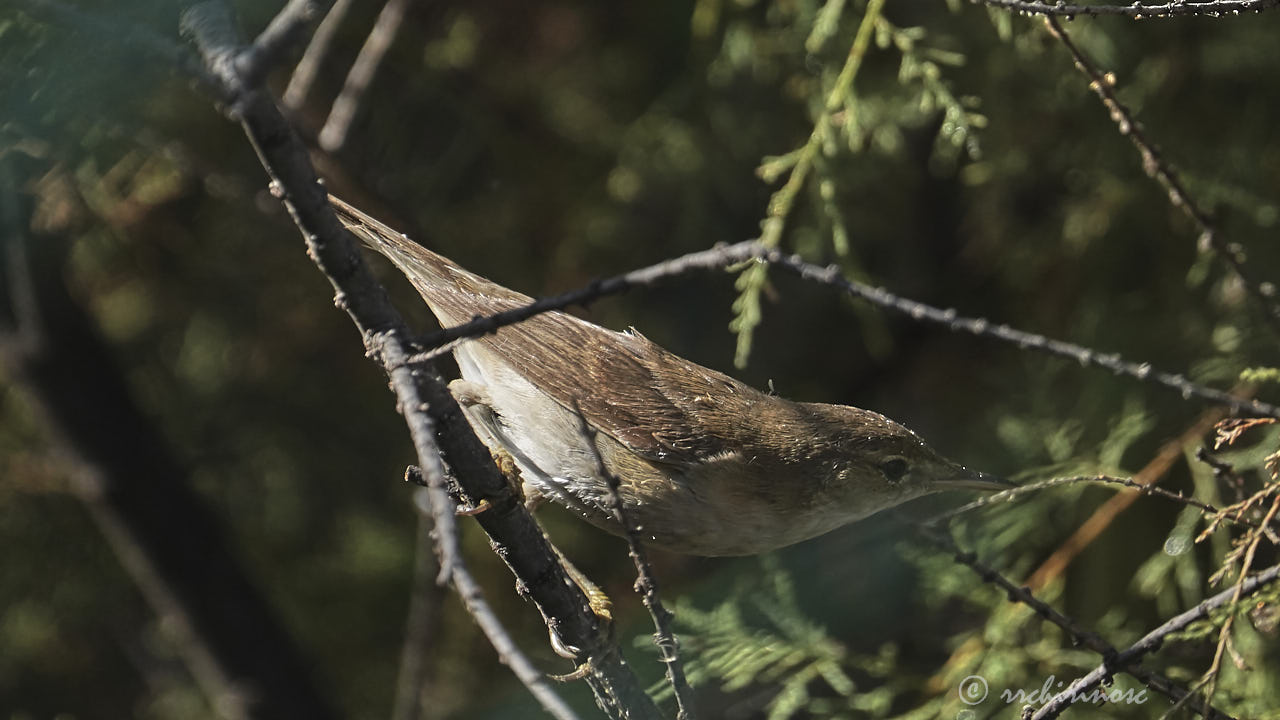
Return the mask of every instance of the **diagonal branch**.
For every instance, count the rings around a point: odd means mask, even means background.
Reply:
[[[306,240],[308,254],[335,287],[335,303],[352,318],[370,354],[386,371],[411,436],[431,492],[431,511],[444,545],[450,542],[454,508],[445,490],[444,450],[466,495],[475,502],[488,501],[490,509],[476,516],[501,556],[542,613],[545,623],[562,645],[577,648],[597,704],[612,717],[656,718],[661,716],[613,644],[604,637],[582,591],[570,581],[539,528],[500,475],[489,454],[465,422],[462,412],[434,369],[409,364],[409,329],[363,262],[355,238],[341,226],[310,163],[305,148],[268,95],[245,83],[235,72],[235,63],[225,61],[241,52],[224,3],[216,1],[196,4],[184,13],[183,27],[233,99],[226,113],[240,123],[271,180],[271,191],[281,200]],[[455,588],[467,599],[480,591],[453,549],[441,547],[441,564]],[[511,666],[540,701],[544,696],[535,679],[513,662]],[[516,650],[513,642],[500,651],[506,659]],[[546,703],[543,709],[565,718]]]
[[[1071,703],[1072,697],[1087,693],[1110,677],[1113,672],[1139,660],[1144,656],[1159,649],[1166,637],[1183,629],[1194,622],[1205,618],[1213,611],[1251,595],[1280,578],[1280,565],[1275,565],[1235,586],[1213,596],[1194,607],[1176,616],[1153,630],[1128,648],[1107,659],[1090,673],[1072,683],[1043,706],[1032,716],[1031,720],[1050,720],[1061,714]]]
[[[418,344],[425,352],[413,359],[428,359],[447,351],[456,340],[490,334],[502,327],[522,321],[541,313],[576,306],[585,307],[595,300],[610,295],[624,293],[636,288],[650,287],[664,280],[683,275],[695,270],[710,270],[723,269],[758,256],[760,251],[759,246],[755,241],[745,241],[687,254],[626,273],[594,282],[585,287],[551,297],[539,299],[528,305],[472,320],[466,323],[437,331],[422,338]]]
[[[432,681],[442,666],[440,655],[432,651],[441,634],[443,618],[442,609],[444,590],[440,581],[440,568],[435,555],[434,526],[430,509],[430,495],[428,490],[420,489],[414,493],[414,505],[417,512],[417,529],[414,547],[415,560],[408,612],[397,677],[395,698],[391,715],[391,720],[420,720],[431,715],[424,711],[424,696],[432,687]]]
[[[1062,1],[1048,2],[1037,0],[970,0],[974,3],[1025,14],[1071,17],[1078,16],[1122,16],[1137,19],[1197,16],[1221,17],[1237,15],[1244,12],[1260,12],[1280,6],[1280,0],[1211,0],[1201,1],[1173,0],[1163,3],[1149,3],[1135,2],[1124,5],[1099,5],[1067,3]]]
[[[1136,363],[1124,360],[1117,354],[1102,354],[1090,348],[1001,325],[993,325],[985,319],[959,316],[954,309],[944,310],[896,295],[886,290],[845,279],[836,266],[821,267],[775,249],[761,251],[763,259],[804,279],[835,288],[884,308],[904,314],[915,320],[937,323],[957,332],[965,332],[1014,344],[1018,347],[1076,360],[1082,365],[1097,367],[1177,391],[1186,399],[1194,397],[1225,406],[1236,412],[1280,418],[1280,407],[1254,399],[1242,399],[1223,391],[1192,382],[1180,375],[1154,370],[1149,363]]]
[[[1094,632],[1084,628],[1076,621],[1035,596],[1029,588],[1017,585],[994,569],[978,561],[974,554],[960,550],[953,542],[938,533],[922,528],[920,533],[932,543],[951,554],[957,562],[968,567],[980,576],[983,581],[995,585],[1004,591],[1010,601],[1024,604],[1045,620],[1061,628],[1074,644],[1084,646],[1103,656],[1105,662],[1111,662],[1115,668],[1133,676],[1149,688],[1166,696],[1178,704],[1191,693],[1163,675],[1140,667],[1138,657],[1120,663],[1117,649]],[[1232,717],[1209,706],[1201,712],[1204,717],[1213,720],[1224,720]]]
[[[693,690],[688,681],[679,653],[679,642],[671,627],[674,616],[662,603],[655,574],[648,560],[641,536],[643,530],[626,510],[622,495],[620,478],[607,467],[596,440],[598,432],[591,426],[579,410],[579,430],[591,451],[596,467],[596,473],[609,489],[608,506],[615,520],[622,528],[629,547],[629,554],[637,571],[637,580],[633,588],[641,594],[656,631],[653,637],[667,670],[666,677],[673,690],[677,705],[677,720],[694,720]]]
[[[589,303],[601,297],[652,284],[660,280],[697,269],[715,269],[753,258],[778,266],[806,280],[838,289],[883,308],[907,315],[914,320],[940,324],[955,332],[965,332],[1014,344],[1020,347],[1075,360],[1083,365],[1097,367],[1178,391],[1186,399],[1197,397],[1244,414],[1280,417],[1280,407],[1254,399],[1240,398],[1227,392],[1192,382],[1180,375],[1154,370],[1150,364],[1125,361],[1117,354],[1104,354],[1087,347],[993,323],[981,318],[959,316],[953,308],[945,310],[900,296],[885,290],[844,278],[836,266],[822,267],[752,241],[747,241],[693,253],[593,283],[587,287],[539,300],[522,307],[483,317],[430,334],[417,343],[427,352],[412,357],[414,361],[431,359],[445,352],[446,343],[484,335],[541,313]]]
[[[301,58],[297,64],[281,99],[285,107],[292,111],[297,111],[301,109],[310,92],[321,67],[331,47],[332,43],[354,0],[336,0],[324,18],[319,24]]]
[[[1114,80],[1100,71],[1072,40],[1056,18],[1050,15],[1043,18],[1048,32],[1063,44],[1072,57],[1075,67],[1090,80],[1089,87],[1098,97],[1115,123],[1121,135],[1128,137],[1141,156],[1144,171],[1164,189],[1171,204],[1182,211],[1199,231],[1202,244],[1212,249],[1236,276],[1248,294],[1262,311],[1272,331],[1280,334],[1280,305],[1277,301],[1274,285],[1268,283],[1260,284],[1252,280],[1244,266],[1244,253],[1239,247],[1226,242],[1220,235],[1216,226],[1187,190],[1183,181],[1155,144],[1148,139],[1141,123],[1135,120],[1129,108],[1120,102],[1114,93]]]
[[[377,73],[378,68],[396,38],[411,0],[387,0],[347,76],[342,89],[332,105],[328,117],[317,137],[317,142],[326,152],[335,153],[341,150],[358,112],[362,100]]]
[[[289,0],[288,4],[280,11],[252,43],[237,54],[237,68],[242,82],[248,87],[258,87],[265,79],[266,74],[278,64],[288,52],[305,39],[312,20],[321,13],[322,7],[331,3],[314,0]]]

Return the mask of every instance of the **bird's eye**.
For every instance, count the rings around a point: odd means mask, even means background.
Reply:
[[[908,462],[902,458],[896,457],[885,461],[880,464],[879,468],[888,481],[894,482],[901,479],[908,471]]]

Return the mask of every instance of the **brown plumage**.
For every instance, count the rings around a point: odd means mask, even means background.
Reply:
[[[493,450],[509,454],[519,467],[527,489],[575,509],[596,526],[620,533],[606,508],[606,488],[580,427],[579,415],[597,431],[596,445],[608,469],[620,478],[624,504],[650,546],[695,555],[748,555],[798,542],[909,499],[945,489],[997,489],[1004,484],[939,457],[910,430],[874,412],[846,406],[794,402],[760,392],[728,376],[678,357],[634,332],[616,333],[563,312],[547,312],[480,338],[462,341],[454,350],[463,378],[451,386],[481,439]],[[335,198],[332,203],[346,226],[390,260],[409,278],[444,327],[529,304],[532,299],[467,271]]]

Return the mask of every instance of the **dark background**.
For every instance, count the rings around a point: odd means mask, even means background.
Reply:
[[[60,259],[56,275],[108,344],[110,362],[231,539],[234,553],[269,598],[327,696],[350,718],[389,715],[415,556],[415,514],[401,472],[413,455],[390,394],[276,200],[243,134],[172,66],[140,51],[144,32],[177,43],[177,11],[167,2],[112,3],[110,22],[140,35],[68,25],[41,13],[0,7],[0,142],[4,192],[31,205],[30,233]],[[773,190],[755,168],[804,144],[866,7],[851,0],[827,40],[807,46],[821,2],[420,2],[413,5],[363,102],[346,146],[315,160],[331,189],[468,268],[531,295],[552,293],[682,253],[757,236]],[[944,2],[889,2],[884,15],[896,28],[920,27],[913,48],[873,45],[855,83],[861,138],[834,137],[788,217],[785,246],[911,298],[1106,351],[1229,389],[1246,367],[1274,365],[1276,341],[1235,281],[1155,183],[1042,22]],[[584,315],[610,328],[634,327],[672,351],[792,398],[872,407],[916,429],[940,451],[970,466],[1021,478],[1091,472],[1134,473],[1194,424],[1206,407],[1160,387],[887,314],[774,272],[747,367],[734,370],[733,276],[697,275],[594,304]],[[955,684],[980,671],[997,691],[1077,675],[1098,661],[1026,613],[1008,614],[1001,595],[917,540],[892,517],[876,518],[758,560],[654,556],[666,598],[687,602],[686,619],[732,599],[770,596],[773,579],[790,577],[801,612],[868,699],[858,713],[956,715]],[[19,377],[0,371],[0,711],[12,718],[211,718],[213,710],[75,493],[75,470]],[[1079,19],[1066,28],[1105,70],[1229,241],[1243,245],[1254,277],[1275,278],[1280,200],[1278,13],[1221,19]],[[1230,544],[1223,534],[1178,557],[1164,554],[1166,539],[1200,530],[1172,504],[1145,498],[1123,513],[1044,594],[1119,645],[1198,600]],[[444,596],[428,694],[430,717],[537,717],[538,712],[454,599]],[[1060,488],[963,522],[958,537],[1015,579],[1030,575],[1113,490]],[[623,544],[549,507],[538,514],[557,544],[614,597],[624,650],[645,677],[661,677]],[[548,673],[571,669],[548,650],[541,622],[475,527],[463,520],[468,557],[503,620]],[[1252,671],[1227,670],[1218,700],[1237,711],[1276,708],[1274,636],[1241,620],[1237,645]],[[314,137],[379,8],[358,3],[343,26],[307,103],[292,116],[304,136]],[[761,677],[739,689],[709,678],[698,692],[705,717],[764,717],[779,680]],[[1204,441],[1197,434],[1163,482],[1219,504],[1234,500],[1190,454]],[[1156,666],[1193,683],[1212,658],[1216,631],[1164,653]],[[937,99],[940,86],[980,116],[957,146]],[[424,330],[431,325],[406,282],[383,272],[401,306]],[[252,37],[277,9],[274,3],[239,3],[241,27]],[[1144,706],[1077,711],[1079,717],[1158,716],[1169,706],[1159,698]],[[933,88],[901,72],[904,58],[939,62]],[[960,502],[944,496],[907,508],[911,516]],[[849,252],[833,249],[833,216],[847,228]],[[827,681],[801,683],[814,697],[840,697]],[[1016,717],[1017,709],[986,702],[982,716]],[[560,688],[591,715],[580,683]],[[818,703],[796,717],[835,716]],[[771,625],[748,611],[738,626]],[[1238,461],[1257,466],[1268,445]]]

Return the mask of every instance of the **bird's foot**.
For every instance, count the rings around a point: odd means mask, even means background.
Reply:
[[[611,601],[607,594],[578,569],[557,548],[555,550],[568,576],[581,589],[596,620],[596,631],[598,635],[590,644],[596,649],[611,647],[615,641]],[[548,631],[552,648],[558,655],[576,662],[575,671],[562,675],[550,675],[551,679],[563,682],[581,679],[591,672],[591,659],[594,651],[585,651],[581,648],[566,642],[553,629]]]

